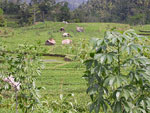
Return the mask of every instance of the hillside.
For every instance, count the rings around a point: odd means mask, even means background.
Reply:
[[[16,46],[19,44],[27,43],[32,44],[36,44],[36,41],[39,40],[42,44],[43,47],[48,49],[49,50],[48,52],[56,54],[72,54],[72,52],[67,50],[69,48],[66,46],[62,47],[61,41],[65,38],[62,37],[62,32],[58,32],[61,27],[64,27],[66,32],[71,34],[71,40],[72,40],[74,44],[78,44],[82,39],[86,39],[84,40],[88,41],[93,37],[101,38],[103,37],[106,30],[116,27],[118,30],[123,29],[123,30],[132,28],[137,30],[135,31],[138,31],[141,27],[142,26],[137,26],[133,27],[126,24],[108,23],[74,23],[66,24],[59,22],[45,22],[45,24],[41,22],[40,22],[36,25],[25,27],[12,29],[14,28],[9,29],[11,30],[10,34],[14,34],[13,35],[12,37],[5,38],[1,38],[0,40],[4,41],[7,46],[10,50],[15,50]],[[50,46],[45,46],[44,44],[47,39],[49,39],[50,38],[54,38],[56,41],[56,45],[52,47]],[[85,31],[82,33],[80,33],[76,32],[76,28],[77,26],[81,26],[84,27]],[[148,30],[150,29],[149,25],[143,27],[143,30]],[[5,30],[5,28],[0,28],[1,31]],[[60,48],[62,49],[57,49]]]
[[[0,42],[4,42],[4,45],[7,49],[13,51],[9,55],[10,57],[6,56],[7,59],[10,58],[9,61],[16,55],[12,53],[18,52],[18,48],[17,48],[19,44],[31,44],[36,45],[40,40],[40,48],[45,49],[44,53],[49,54],[56,54],[67,55],[67,57],[70,57],[81,51],[84,55],[86,49],[79,49],[80,47],[85,48],[82,46],[88,46],[88,42],[92,37],[103,38],[106,30],[111,29],[115,27],[119,30],[124,30],[132,28],[136,30],[136,33],[140,29],[148,31],[150,29],[150,25],[140,26],[130,26],[126,24],[108,23],[75,23],[65,24],[61,22],[40,22],[35,25],[30,26],[13,28],[7,27],[0,27],[1,34]],[[42,56],[41,60],[44,66],[41,70],[42,76],[33,75],[36,77],[36,84],[39,88],[41,87],[39,94],[41,95],[39,100],[44,101],[44,105],[40,110],[44,108],[44,112],[36,112],[38,109],[35,109],[34,113],[45,113],[45,109],[51,109],[55,108],[55,113],[62,113],[64,109],[58,106],[64,103],[69,102],[64,105],[70,110],[74,109],[68,103],[71,102],[77,101],[77,104],[72,104],[77,106],[78,113],[89,113],[88,105],[90,101],[91,102],[89,97],[86,92],[87,86],[87,82],[81,77],[84,75],[85,67],[79,63],[79,61],[74,60],[70,62],[65,62],[63,57]],[[3,98],[3,102],[1,104],[0,109],[0,113],[15,113],[15,109],[12,109],[12,98]],[[49,46],[45,46],[45,41],[50,38],[55,39],[57,45]],[[62,37],[63,32],[59,32],[60,27],[64,27],[66,32],[70,33],[72,37]],[[66,39],[67,38],[72,39],[72,45],[62,45],[62,40]],[[85,28],[84,32],[77,32],[76,29],[77,26],[81,26]],[[63,93],[65,101],[60,100],[60,97]],[[20,58],[16,58],[13,62],[18,63],[17,60]],[[74,97],[66,96],[71,94],[75,95]],[[10,94],[11,97],[12,93],[9,92],[6,96]],[[41,64],[36,64],[32,66],[40,65]],[[58,102],[57,106],[54,102]],[[6,71],[6,65],[4,69]],[[149,42],[147,40],[147,45]],[[8,72],[10,70],[7,70],[7,74]],[[11,65],[14,66],[14,63]],[[13,91],[12,89],[9,91]],[[27,50],[29,49],[24,48]],[[26,56],[26,54],[23,55]],[[3,36],[8,36],[6,37]],[[1,65],[2,67],[2,62]]]
[[[52,52],[50,53],[59,54],[71,54],[68,50],[67,52],[67,47],[62,48],[62,44],[61,43],[62,39],[64,39],[62,36],[62,32],[57,31],[62,27],[64,27],[66,32],[71,34],[71,41],[72,39],[74,44],[78,44],[80,39],[85,39],[88,41],[93,37],[97,37],[102,38],[104,35],[104,33],[108,28],[110,25],[110,28],[116,27],[119,28],[123,28],[130,27],[127,25],[112,23],[113,24],[107,23],[76,23],[66,24],[58,22],[57,23],[53,22],[45,22],[45,24],[44,24],[41,22],[36,25],[31,26],[27,27],[17,28],[16,27],[15,32],[12,28],[11,31],[14,31],[13,34],[15,35],[10,38],[1,38],[1,40],[3,40],[8,47],[9,48],[15,50],[15,49],[18,44],[22,44],[25,42],[29,43],[30,44],[35,44],[37,39],[38,40],[41,41],[43,47],[48,49]],[[56,44],[54,47],[48,46],[44,46],[45,41],[50,38],[54,38],[56,40]],[[85,31],[86,32],[80,33],[76,32],[76,28],[77,26],[81,26],[84,27]],[[0,28],[1,30],[4,28]],[[57,49],[60,48],[62,49]],[[20,38],[21,37],[23,38]]]

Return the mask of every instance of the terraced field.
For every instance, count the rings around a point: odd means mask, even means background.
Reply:
[[[72,37],[68,38],[74,41],[72,45],[76,48],[78,47],[81,41],[82,40],[86,40],[85,41],[88,45],[90,38],[94,37],[101,38],[104,36],[105,31],[115,27],[119,30],[123,30],[130,29],[130,28],[135,29],[137,33],[139,33],[139,29],[145,30],[149,30],[150,29],[150,25],[142,26],[131,26],[123,24],[109,23],[72,23],[68,24],[60,23],[48,22],[44,22],[46,23],[39,23],[36,25],[31,26],[27,27],[17,28],[0,28],[1,32],[7,32],[12,35],[5,37],[0,36],[0,41],[3,41],[8,48],[9,50],[14,51],[18,45],[18,44],[22,44],[26,43],[31,44],[36,44],[39,40],[41,43],[41,48],[42,48],[46,49],[45,54],[53,54],[68,55],[66,56],[73,55],[77,55],[75,54],[79,52],[78,51],[74,51],[74,52],[70,49],[71,45],[65,46],[61,44],[61,41],[66,38],[62,37],[62,32],[59,31],[60,27],[64,27],[66,32],[70,33]],[[43,56],[42,59],[45,65],[45,67],[42,71],[42,75],[38,77],[37,78],[37,85],[40,86],[45,87],[45,89],[42,89],[41,92],[42,97],[48,96],[46,98],[49,102],[50,103],[54,100],[59,99],[59,95],[61,94],[65,94],[66,95],[70,93],[74,93],[76,98],[78,102],[81,106],[86,108],[88,104],[90,101],[89,97],[86,93],[86,82],[82,77],[84,73],[85,67],[80,62],[75,60],[73,61],[68,62],[64,61],[64,58],[62,57]],[[56,45],[54,46],[45,46],[45,41],[50,38],[54,38],[56,41]],[[84,27],[85,31],[86,32],[80,33],[76,32],[76,26],[80,26]]]

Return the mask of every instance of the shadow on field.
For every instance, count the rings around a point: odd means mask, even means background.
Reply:
[[[58,54],[51,54],[45,53],[47,54],[43,53],[39,53],[39,55],[46,56],[55,57],[59,57],[64,58],[64,61],[69,62],[73,60],[69,58],[68,59],[66,55]],[[17,52],[8,51],[4,51],[2,52],[14,54],[19,53]],[[47,59],[43,60],[48,62],[52,60],[46,60]],[[25,53],[21,53],[23,54],[27,54],[26,51]],[[31,52],[30,54],[32,54]],[[37,55],[38,55],[38,54],[37,53]],[[53,62],[54,62],[54,61],[53,60]]]

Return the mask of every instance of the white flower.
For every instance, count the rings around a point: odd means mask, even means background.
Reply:
[[[120,92],[117,92],[116,94],[117,100],[119,98],[120,94]]]
[[[109,82],[109,85],[112,86],[113,82],[112,78]]]

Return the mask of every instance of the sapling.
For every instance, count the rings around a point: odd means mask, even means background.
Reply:
[[[150,52],[150,47],[146,45],[147,40],[143,37],[136,34],[134,30],[128,30],[124,32],[118,32],[114,30],[110,31],[107,31],[103,39],[95,38],[97,39],[92,39],[93,45],[93,50],[90,54],[90,58],[85,61],[86,69],[84,77],[88,83],[88,87],[87,92],[90,96],[92,101],[90,108],[90,112],[95,111],[95,113],[103,112],[108,113],[146,113],[150,112],[150,60],[146,55],[145,57],[145,52]]]

